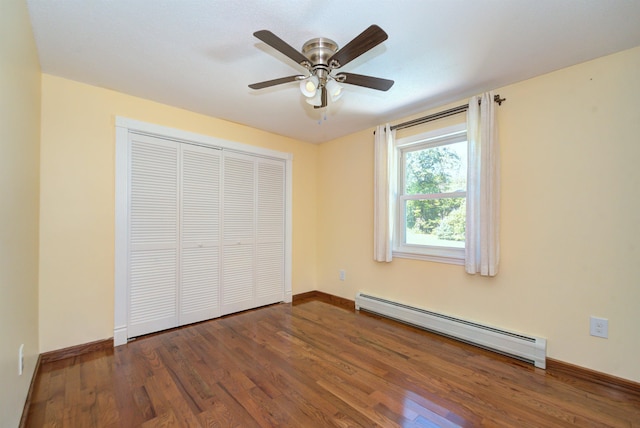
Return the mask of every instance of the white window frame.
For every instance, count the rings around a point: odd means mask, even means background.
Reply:
[[[395,193],[396,197],[396,215],[393,245],[393,257],[414,259],[461,265],[465,264],[465,248],[406,244],[405,225],[406,220],[405,211],[405,201],[415,199],[425,199],[423,195],[404,195],[404,183],[405,175],[403,154],[407,151],[412,151],[418,149],[427,148],[467,141],[467,132],[466,123],[455,125],[399,139],[395,143],[395,157],[397,164],[397,188]],[[466,197],[467,192],[448,192],[447,196]]]

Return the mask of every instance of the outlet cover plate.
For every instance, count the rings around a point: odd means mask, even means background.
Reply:
[[[608,319],[592,316],[590,318],[590,335],[597,337],[608,338]]]

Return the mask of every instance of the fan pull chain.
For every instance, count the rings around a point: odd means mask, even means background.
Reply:
[[[324,109],[324,113],[318,121],[318,125],[322,125],[323,120],[324,121],[327,121],[327,117],[326,108]]]

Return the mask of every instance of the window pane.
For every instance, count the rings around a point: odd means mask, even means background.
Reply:
[[[466,198],[443,198],[439,199],[419,200],[406,201],[405,209],[406,221],[405,235],[407,244],[455,247],[464,248],[465,234],[466,204]]]
[[[467,141],[457,143],[411,151],[404,153],[405,159],[405,194],[424,194],[443,193],[459,191],[466,191],[467,155]]]

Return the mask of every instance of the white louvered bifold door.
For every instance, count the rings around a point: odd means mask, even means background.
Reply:
[[[255,274],[254,270],[255,224],[255,161],[254,157],[233,153],[225,153],[223,165],[223,241],[221,311],[222,315],[244,310],[254,307]]]
[[[177,266],[179,229],[178,224],[178,189],[179,183],[178,144],[174,142],[150,137],[130,134],[130,196],[128,295],[128,337],[133,337],[177,326],[177,297],[178,275]]]
[[[128,248],[127,268],[127,338],[134,337],[273,303],[284,301],[285,203],[285,162],[271,159],[130,133]]]
[[[214,149],[185,144],[181,144],[182,157],[181,228],[179,324],[182,325],[218,317],[220,313],[219,297],[220,273],[220,200],[221,151]]]
[[[257,164],[257,199],[256,268],[256,307],[283,301],[284,297],[284,237],[285,203],[284,199],[285,191],[285,164],[281,161],[258,159]]]

